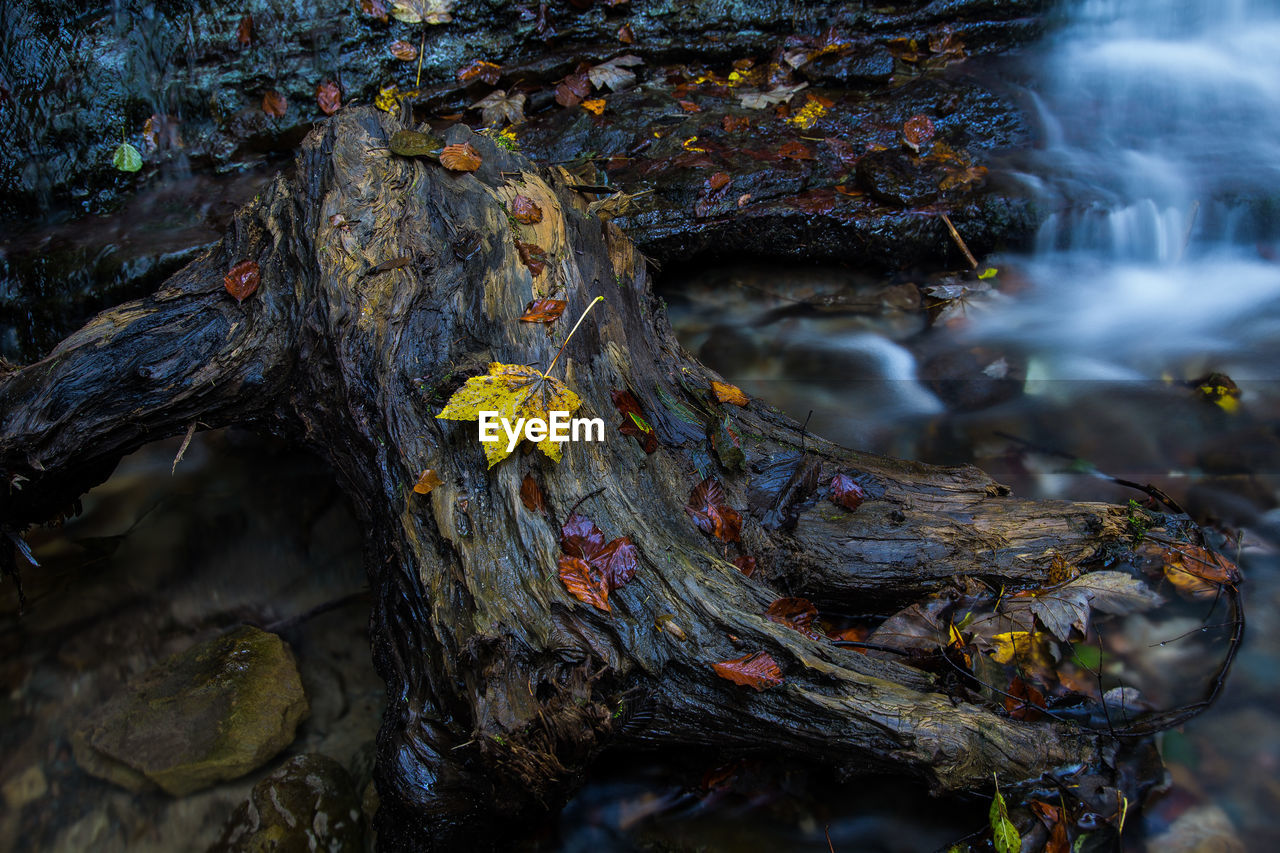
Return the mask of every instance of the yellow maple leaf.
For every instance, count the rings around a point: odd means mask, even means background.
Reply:
[[[550,422],[550,411],[564,411],[571,414],[582,405],[579,396],[561,382],[544,374],[532,367],[494,362],[489,367],[489,374],[470,378],[450,398],[445,407],[436,417],[451,420],[479,420],[480,412],[495,412],[514,427],[520,419],[538,418]],[[507,437],[499,430],[499,440],[482,443],[489,468],[510,455]],[[561,443],[546,438],[536,445],[557,463],[562,457]]]

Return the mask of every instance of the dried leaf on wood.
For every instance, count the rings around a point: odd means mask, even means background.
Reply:
[[[440,164],[451,171],[472,172],[479,168],[482,162],[479,152],[469,143],[461,143],[445,146],[440,153]]]
[[[741,389],[734,385],[713,380],[711,384],[713,393],[718,402],[723,403],[727,403],[743,407],[748,406],[748,399]]]
[[[327,115],[333,115],[341,106],[341,90],[335,81],[327,81],[318,85],[316,92],[317,105]]]
[[[287,100],[281,93],[275,90],[268,90],[263,97],[261,107],[263,112],[268,115],[278,118],[284,116],[287,110]]]
[[[440,419],[478,421],[480,411],[492,411],[514,424],[521,419],[536,418],[550,420],[549,411],[563,411],[571,414],[581,406],[580,398],[562,383],[529,366],[495,363],[489,365],[489,373],[468,379],[450,398],[445,407],[436,417]],[[498,441],[484,442],[483,447],[489,468],[508,456],[507,442],[500,437]],[[547,438],[536,445],[557,463],[562,457],[562,444]]]
[[[1123,572],[1106,570],[1091,572],[1058,587],[1039,592],[1029,599],[1029,607],[1045,628],[1060,640],[1068,641],[1073,627],[1083,634],[1087,633],[1092,608],[1110,614],[1120,615],[1148,610],[1163,603],[1163,598],[1147,587],[1145,583]],[[1027,599],[1007,599],[1007,607],[1017,607],[1019,602]]]
[[[610,393],[613,404],[624,418],[618,429],[621,434],[634,436],[637,442],[647,454],[655,453],[658,443],[655,430],[644,417],[639,402],[630,391],[613,389]]]
[[[442,480],[434,469],[424,469],[413,487],[413,492],[424,495],[429,494],[432,490],[442,484]]]
[[[815,606],[807,599],[795,597],[788,597],[775,600],[766,611],[766,615],[770,620],[791,628],[811,639],[822,639],[822,635],[812,627],[817,618],[818,614]]]
[[[545,512],[547,508],[544,494],[536,479],[527,472],[522,481],[520,492],[521,501],[528,510],[535,512]]]
[[[458,70],[457,77],[460,83],[467,85],[477,80],[493,85],[497,83],[501,75],[501,66],[492,62],[476,59]]]
[[[634,576],[638,563],[638,550],[629,537],[618,537],[605,544],[604,535],[591,520],[575,512],[565,522],[561,530],[561,550],[568,556],[578,558],[588,563],[594,575],[600,578],[606,593],[624,587]]]
[[[259,265],[250,259],[236,264],[224,277],[224,286],[228,293],[240,302],[252,295],[258,288],[260,279]]]
[[[535,244],[516,240],[515,244],[520,260],[530,271],[533,276],[541,275],[545,271],[547,258],[544,250]]]
[[[766,652],[757,652],[734,659],[718,662],[712,665],[717,675],[739,685],[752,687],[759,692],[783,683],[783,673],[774,659]]]
[[[567,301],[552,299],[531,300],[519,320],[523,322],[546,323],[552,323],[562,315],[567,305]]]
[[[769,106],[786,102],[794,95],[808,86],[808,82],[792,85],[779,85],[767,91],[745,91],[737,93],[742,106],[751,109],[763,109]]]
[[[562,554],[558,559],[558,575],[566,590],[577,599],[604,612],[611,612],[608,600],[608,588],[601,578],[592,576],[590,565],[582,559]]]
[[[784,159],[805,160],[814,160],[816,158],[812,150],[804,144],[796,140],[789,140],[782,145],[779,150],[779,157]]]
[[[394,0],[390,8],[391,15],[402,22],[412,24],[420,23],[435,24],[442,24],[452,21],[451,13],[453,6],[453,0]]]
[[[715,476],[710,476],[695,486],[690,495],[685,510],[700,530],[709,535],[726,542],[740,542],[741,518],[739,512],[726,504],[723,488]]]
[[[741,572],[745,577],[751,577],[754,573],[756,569],[756,558],[749,555],[744,555],[736,558],[733,563]]]
[[[513,201],[511,209],[512,216],[521,224],[531,225],[541,222],[543,218],[543,211],[533,200],[526,196],[518,194]]]
[[[385,23],[388,21],[388,11],[384,0],[361,0],[360,6],[362,14],[371,17],[375,18]]]
[[[240,18],[237,30],[237,41],[242,46],[246,46],[250,45],[254,37],[254,22],[251,14],[247,13]]]
[[[624,44],[628,45],[633,44],[635,39],[633,31],[630,24],[624,24],[617,30],[617,38]]]
[[[574,72],[563,79],[557,86],[555,92],[555,101],[565,107],[577,106],[591,91],[591,85],[586,73],[580,72]]]
[[[526,95],[519,93],[513,93],[509,95],[505,90],[498,89],[473,104],[472,108],[480,109],[482,120],[487,126],[496,127],[507,123],[516,124],[525,120],[524,109],[526,101]]]
[[[633,55],[624,55],[595,66],[589,69],[588,76],[591,83],[596,89],[607,87],[614,91],[618,91],[634,84],[636,79],[635,73],[627,68],[643,65],[643,59]]]
[[[832,480],[830,487],[829,499],[832,503],[851,511],[855,511],[862,504],[866,497],[866,492],[856,480],[845,474],[837,474]]]

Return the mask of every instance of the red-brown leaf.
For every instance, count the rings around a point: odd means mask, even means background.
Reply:
[[[318,107],[327,115],[333,115],[341,106],[341,90],[335,81],[327,81],[317,86],[316,95]]]
[[[259,265],[253,261],[243,261],[236,264],[224,277],[224,286],[228,293],[240,302],[252,295],[258,288],[260,279]]]
[[[775,600],[766,611],[766,615],[770,620],[791,628],[813,639],[820,639],[821,636],[812,626],[818,615],[816,608],[811,602],[803,598],[788,597]]]
[[[717,675],[739,685],[752,687],[760,692],[783,682],[783,673],[774,659],[766,652],[756,652],[742,657],[713,664],[713,668]]]
[[[543,299],[530,302],[519,320],[523,322],[552,323],[562,315],[567,305],[567,301],[552,299]]]
[[[237,29],[237,41],[242,46],[247,46],[252,43],[254,35],[254,25],[253,18],[251,14],[246,13],[240,20]]]
[[[278,118],[284,116],[287,110],[287,100],[281,93],[275,90],[270,90],[263,95],[261,107],[265,114]]]
[[[543,211],[533,200],[523,195],[517,195],[513,201],[511,209],[512,215],[519,223],[528,225],[540,223],[543,218]]]
[[[450,170],[462,172],[472,172],[479,168],[482,162],[481,155],[469,142],[444,146],[439,157],[441,165]]]
[[[490,85],[495,85],[501,77],[501,66],[494,63],[477,59],[457,71],[457,78],[462,84],[466,85],[478,80],[482,81]]]
[[[628,24],[624,24],[617,32],[617,37],[622,43],[630,45],[634,42],[634,35],[631,26]]]
[[[655,431],[645,418],[639,402],[630,391],[613,389],[611,393],[612,402],[623,417],[623,421],[618,427],[620,434],[634,436],[644,451],[649,455],[657,450],[658,442]]]
[[[756,569],[756,558],[749,555],[744,555],[736,558],[733,563],[741,572],[745,577],[751,577],[754,573]]]
[[[705,533],[726,542],[740,542],[741,516],[738,511],[726,505],[722,486],[714,476],[710,476],[692,489],[685,511],[690,515],[697,527]]]
[[[608,600],[608,587],[598,579],[592,577],[591,567],[582,559],[562,554],[558,561],[558,571],[559,577],[566,590],[577,599],[604,612],[611,612]]]
[[[385,3],[381,0],[361,0],[361,13],[367,16],[375,18],[385,23],[388,22],[388,11]]]
[[[853,478],[845,474],[838,474],[831,480],[829,499],[832,503],[853,512],[862,504],[866,497],[866,492]]]
[[[1004,699],[1004,706],[1012,719],[1034,722],[1040,718],[1046,706],[1043,694],[1033,686],[1025,682],[1021,677],[1015,676],[1012,680],[1008,692]]]
[[[564,107],[572,107],[577,105],[591,92],[591,86],[587,72],[576,72],[567,76],[556,86],[555,100]]]
[[[417,60],[418,48],[412,44],[402,40],[398,40],[390,44],[389,49],[392,56],[398,60],[407,62]]]
[[[522,481],[520,492],[522,502],[528,511],[537,512],[545,512],[547,508],[544,495],[537,481],[532,475],[527,473]]]
[[[916,115],[906,120],[903,126],[903,137],[905,144],[914,151],[919,151],[920,147],[932,139],[935,133],[934,125],[930,118],[924,115]]]
[[[575,512],[565,521],[561,531],[561,549],[567,556],[586,561],[594,575],[607,591],[618,589],[630,581],[634,575],[638,564],[638,550],[629,537],[618,537],[606,544],[603,534],[591,520]]]
[[[722,171],[713,174],[707,181],[707,186],[710,191],[714,192],[724,189],[731,181],[730,175]]]
[[[535,277],[543,273],[546,267],[546,260],[545,251],[535,244],[524,242],[516,240],[515,244],[520,259]]]
[[[746,129],[750,124],[750,118],[746,116],[725,115],[722,119],[722,126],[725,131],[730,133]]]
[[[778,156],[781,158],[799,160],[812,160],[816,159],[812,150],[804,144],[795,140],[789,140],[781,146]]]

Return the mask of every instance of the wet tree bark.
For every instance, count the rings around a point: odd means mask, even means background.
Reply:
[[[476,849],[523,816],[559,806],[600,749],[621,741],[768,750],[857,770],[877,768],[924,777],[939,791],[964,790],[1099,759],[1106,738],[1054,722],[1020,723],[942,694],[928,673],[807,637],[764,616],[769,603],[788,593],[862,609],[917,600],[956,574],[1015,581],[1042,578],[1054,553],[1083,564],[1124,534],[1124,509],[1108,505],[1022,502],[974,468],[935,468],[858,453],[806,435],[794,421],[754,400],[744,408],[716,405],[706,390],[716,376],[680,349],[653,294],[645,261],[621,232],[585,212],[587,200],[561,179],[457,125],[446,141],[471,141],[485,161],[475,174],[450,173],[432,161],[397,158],[386,149],[396,120],[370,109],[348,110],[307,137],[295,170],[238,213],[222,242],[147,298],[104,312],[43,360],[0,377],[0,512],[9,531],[45,518],[107,473],[119,455],[187,428],[242,423],[291,437],[313,449],[338,472],[368,532],[375,660],[389,691],[379,744],[380,840],[391,849]],[[568,300],[567,319],[601,295],[605,300],[570,343],[555,372],[584,400],[580,414],[609,422],[606,442],[569,444],[559,465],[535,451],[486,468],[475,425],[435,419],[448,393],[490,362],[548,365],[569,326],[517,323],[529,299],[551,295]],[[603,613],[572,598],[556,576],[560,521],[582,499],[581,509],[610,537],[627,535],[640,547],[640,570]],[[771,464],[798,452],[824,483],[838,472],[859,477],[869,498],[853,513],[818,499],[796,504],[793,529],[771,529],[747,508]],[[702,535],[683,508],[709,465],[744,518],[742,552]],[[785,683],[759,693],[717,677],[711,664],[755,651],[768,651],[784,671]],[[651,455],[614,429],[613,389],[631,390],[662,443]],[[707,456],[702,413],[741,434],[744,467],[723,467]],[[242,304],[227,296],[222,276],[242,259],[260,264],[262,286]],[[516,227],[505,211],[517,192],[533,199],[545,213],[541,224]],[[518,494],[526,472],[539,480],[551,513],[526,510]],[[534,277],[517,256],[515,238],[546,250],[547,271]],[[444,483],[424,497],[411,488],[425,467],[438,471]],[[759,570],[748,578],[729,562],[739,552],[756,556]],[[646,726],[623,725],[635,706],[645,707]],[[378,274],[372,267],[403,256],[409,264]]]

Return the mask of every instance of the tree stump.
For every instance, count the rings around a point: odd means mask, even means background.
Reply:
[[[387,685],[387,708],[378,744],[379,838],[390,849],[477,849],[524,817],[560,806],[599,750],[612,743],[690,744],[804,757],[853,771],[876,768],[923,778],[941,793],[1035,778],[1067,765],[1098,764],[1114,744],[1108,736],[1050,720],[1028,724],[944,694],[935,676],[901,662],[860,654],[766,618],[768,605],[787,594],[861,609],[915,602],[961,575],[1011,584],[1042,583],[1054,555],[1084,567],[1125,536],[1125,507],[1019,500],[975,468],[942,468],[874,456],[829,444],[766,404],[720,405],[708,390],[718,377],[681,350],[652,291],[645,260],[618,229],[585,212],[587,202],[562,177],[455,125],[445,142],[472,144],[484,160],[475,173],[452,173],[428,158],[400,158],[387,149],[398,120],[370,109],[350,109],[308,135],[293,171],[239,212],[222,241],[150,296],[101,314],[40,361],[0,377],[0,512],[9,533],[52,516],[136,447],[188,429],[241,423],[301,442],[333,467],[368,533],[367,569],[374,596],[374,660]],[[567,345],[555,373],[582,398],[578,416],[606,419],[606,441],[569,443],[558,465],[539,452],[518,453],[488,469],[474,423],[436,419],[450,393],[492,363],[549,366],[573,319],[599,295],[605,298]],[[603,611],[575,599],[557,576],[562,524],[574,506],[609,538],[627,536],[638,546],[638,571]],[[693,489],[710,476],[742,516],[740,544],[707,536],[685,510]],[[760,692],[719,677],[712,665],[758,652],[776,660],[783,682]],[[658,442],[653,453],[619,431],[612,391],[629,391]],[[240,303],[224,289],[224,275],[242,260],[258,263],[262,283]],[[852,512],[821,499],[837,473],[857,479],[867,498]],[[551,325],[517,322],[530,299],[566,299],[566,315]],[[542,208],[542,222],[521,226],[507,215],[518,193]],[[520,259],[516,240],[544,249],[546,270],[535,276]],[[526,475],[538,482],[547,510],[530,510],[520,497]],[[707,435],[724,426],[739,438],[709,455]],[[425,468],[444,481],[424,496],[412,489]],[[644,707],[645,727],[622,724],[633,707]],[[732,562],[745,554],[757,560],[750,577]]]

